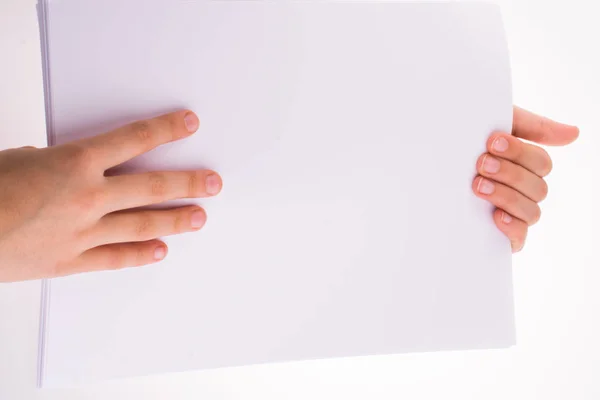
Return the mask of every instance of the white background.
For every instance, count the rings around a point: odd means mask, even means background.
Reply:
[[[579,125],[582,134],[577,143],[565,148],[549,148],[556,166],[549,180],[551,193],[543,205],[544,215],[541,222],[532,229],[526,250],[514,257],[515,296],[518,345],[507,350],[435,353],[271,365],[140,378],[74,389],[36,390],[35,385],[40,283],[32,282],[0,285],[0,399],[183,399],[377,398],[383,399],[596,399],[600,397],[600,258],[595,250],[600,238],[596,224],[600,222],[600,193],[598,189],[600,169],[593,154],[600,146],[600,123],[596,115],[600,107],[600,27],[596,20],[596,2],[588,0],[553,2],[538,0],[500,0],[508,33],[512,60],[515,103],[556,119]],[[43,96],[35,0],[0,0],[0,148],[28,145],[44,146],[45,141]]]

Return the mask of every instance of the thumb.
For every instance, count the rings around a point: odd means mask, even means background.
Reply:
[[[579,129],[574,126],[563,124],[535,114],[531,112],[515,106],[513,116],[513,134],[517,137],[544,145],[559,146],[566,145],[576,140],[579,135]]]

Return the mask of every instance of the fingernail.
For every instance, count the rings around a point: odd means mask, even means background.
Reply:
[[[197,116],[193,113],[191,112],[187,112],[184,117],[184,121],[186,128],[189,133],[193,133],[194,132],[198,129],[199,125],[199,120]]]
[[[483,163],[483,168],[485,172],[493,174],[498,172],[500,168],[500,161],[491,156],[485,155],[484,158],[482,165]]]
[[[513,219],[510,215],[505,212],[503,212],[502,218],[502,222],[506,223],[504,224],[509,224]]]
[[[193,211],[191,218],[191,224],[192,228],[197,229],[202,228],[204,225],[206,221],[206,215],[203,211],[199,210],[194,212]]]
[[[221,180],[219,176],[215,174],[211,174],[206,177],[205,184],[207,193],[210,195],[214,195],[218,194],[221,190],[222,184]]]
[[[159,246],[161,247],[157,247],[154,252],[154,256],[155,260],[162,260],[166,255],[166,248],[163,246]]]
[[[503,137],[498,137],[493,143],[493,149],[498,152],[505,152],[508,148],[509,145],[507,140]]]
[[[493,193],[495,188],[494,184],[490,181],[485,179],[481,179],[478,185],[478,190],[480,193],[488,195]]]

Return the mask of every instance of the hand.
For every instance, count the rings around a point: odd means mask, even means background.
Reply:
[[[200,229],[207,219],[203,209],[197,206],[189,206],[168,210],[141,210],[136,208],[179,198],[196,198],[216,195],[223,185],[220,176],[213,171],[157,172],[115,176],[106,176],[104,171],[165,143],[185,138],[195,132],[200,124],[197,116],[189,111],[181,111],[132,124],[98,136],[44,149],[28,148],[13,149],[0,152],[0,282],[54,277],[89,271],[117,269],[154,263],[167,255],[167,246],[156,238]]]
[[[562,146],[572,142],[580,135],[577,127],[562,124],[531,113],[518,107],[514,107],[513,129],[512,135],[505,133],[494,133],[487,142],[488,153],[483,154],[477,161],[478,176],[474,180],[473,189],[477,196],[487,200],[497,207],[493,217],[497,226],[510,240],[513,252],[518,252],[523,248],[529,227],[539,220],[541,213],[538,203],[544,200],[549,189],[543,178],[551,172],[552,162],[547,152],[540,147],[524,142],[520,139],[545,145]]]

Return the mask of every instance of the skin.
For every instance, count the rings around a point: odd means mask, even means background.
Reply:
[[[553,146],[564,146],[576,140],[579,134],[579,129],[573,126],[562,124],[514,106],[512,134],[497,132],[491,135],[487,142],[487,152],[479,157],[476,166],[478,174],[473,181],[473,190],[476,195],[492,203],[496,208],[493,215],[495,224],[510,240],[513,253],[523,250],[529,227],[540,221],[541,212],[539,203],[545,199],[548,193],[548,186],[544,179],[552,171],[552,161],[546,150],[531,143]]]
[[[200,230],[206,221],[206,213],[200,206],[188,206],[167,210],[148,210],[141,207],[176,199],[209,197],[220,193],[223,179],[212,170],[160,172],[110,176],[106,171],[160,145],[191,136],[199,127],[198,117],[187,109],[144,121],[140,121],[98,136],[48,148],[27,147],[0,151],[0,282],[56,277],[90,271],[119,269],[150,264],[162,260],[167,254],[167,246],[159,237]],[[547,186],[543,178],[551,171],[552,163],[546,151],[521,139],[546,145],[566,145],[578,137],[578,129],[540,117],[515,107],[513,133],[494,133],[487,142],[488,152],[480,157],[476,166],[479,173],[473,182],[474,194],[496,205],[494,220],[499,229],[511,240],[513,251],[522,250],[528,230],[540,217],[539,203],[547,195]]]
[[[107,170],[160,145],[190,136],[199,128],[199,119],[191,111],[180,111],[145,121],[137,122],[102,135],[58,146],[40,149],[28,147],[0,152],[0,256],[0,281],[14,281],[62,276],[81,272],[139,266],[157,262],[167,255],[167,246],[157,238],[164,236],[199,230],[207,219],[203,209],[196,205],[167,210],[139,210],[140,207],[175,199],[208,197],[221,191],[222,181],[218,174],[209,170],[170,172],[157,172],[117,176],[104,176]]]

